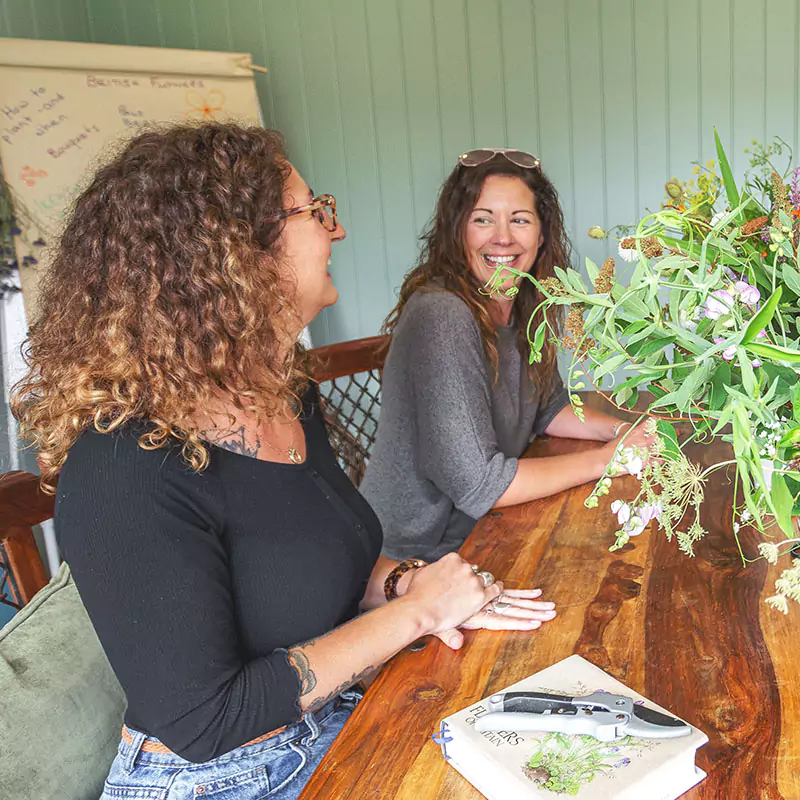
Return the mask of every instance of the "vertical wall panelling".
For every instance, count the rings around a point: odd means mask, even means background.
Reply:
[[[506,144],[536,154],[540,152],[537,76],[533,12],[532,4],[527,0],[503,0],[497,3],[501,14],[500,23],[502,91],[506,130]]]
[[[130,44],[127,34],[127,25],[128,9],[126,0],[85,0],[87,10],[91,41],[115,44]],[[131,13],[136,13],[132,7]]]
[[[505,44],[502,38],[500,19],[500,0],[466,0],[467,24],[467,47],[473,138],[476,146],[504,146],[508,144],[504,93],[503,56]]]
[[[198,41],[197,22],[193,0],[170,0],[161,4],[160,11],[160,21],[166,46],[181,49],[198,49]]]
[[[590,224],[630,224],[642,210],[659,206],[668,177],[690,178],[692,161],[714,158],[713,126],[717,125],[740,178],[750,159],[741,151],[753,140],[780,135],[798,151],[800,103],[800,5],[794,0],[563,0],[209,0],[0,0],[0,35],[174,47],[247,51],[270,72],[255,76],[265,123],[283,131],[290,157],[315,191],[335,193],[349,237],[333,249],[332,271],[342,299],[315,322],[312,332],[316,344],[373,334],[394,302],[396,288],[418,253],[418,235],[431,216],[439,188],[462,150],[478,145],[512,145],[536,153],[560,193],[579,266],[586,254],[598,261],[615,248],[613,242],[596,243],[585,235]]]
[[[321,4],[315,0],[302,0],[297,6],[297,23],[302,32],[301,68],[305,77],[304,105],[308,116],[307,132],[309,144],[314,143],[308,154],[308,172],[303,174],[315,193],[329,192],[336,196],[339,215],[348,237],[333,246],[331,272],[341,298],[337,305],[327,310],[312,324],[312,336],[315,342],[354,338],[346,332],[360,329],[360,302],[354,258],[351,224],[351,200],[353,196],[349,187],[343,135],[339,74],[334,40],[333,9],[329,3]],[[276,107],[276,126],[286,134],[282,119],[282,105]],[[273,71],[272,78],[277,90],[283,77]]]
[[[574,234],[573,226],[576,208],[573,178],[573,156],[574,152],[570,93],[570,68],[567,50],[568,35],[565,3],[553,3],[548,0],[534,0],[534,32],[536,40],[536,63],[541,137],[540,146],[540,156],[543,170],[558,189],[564,208],[570,233]]]
[[[403,60],[402,34],[396,14],[388,14],[373,3],[365,2],[368,51],[369,56],[377,153],[378,176],[380,181],[382,222],[384,234],[384,248],[388,280],[386,302],[392,304],[403,277],[410,267],[416,255],[416,239],[417,231],[412,186],[411,159],[405,79],[402,68]],[[387,0],[386,5],[396,6],[395,0]]]
[[[766,37],[766,3],[751,3],[746,0],[733,0],[733,12],[732,46],[735,54],[733,69],[734,116],[730,150],[734,169],[739,173],[747,167],[747,155],[742,152],[753,138],[763,142],[766,136],[766,61],[768,57]]]
[[[211,50],[231,50],[231,32],[228,0],[193,0],[198,29],[198,44],[200,49]]]
[[[656,209],[664,195],[664,183],[670,177],[669,166],[668,116],[669,108],[667,89],[667,40],[665,10],[665,4],[653,2],[643,3],[630,0],[630,8],[635,38],[634,53],[636,125],[637,133],[637,168],[640,208]],[[685,175],[686,165],[681,165],[679,172]]]
[[[89,41],[88,19],[86,5],[84,0],[58,0],[57,8],[61,30],[58,39],[70,41]]]
[[[432,0],[433,4],[439,90],[440,119],[445,169],[448,173],[459,153],[476,145],[473,123],[472,94],[465,0]]]
[[[601,261],[605,250],[604,245],[587,237],[586,232],[594,224],[606,225],[606,210],[605,105],[602,56],[601,49],[599,0],[567,0],[567,36],[569,67],[569,95],[571,99],[570,115],[572,122],[572,160],[574,172],[572,185],[574,216],[570,221],[572,237],[582,256],[588,256],[596,262]],[[584,270],[584,259],[580,258],[575,260],[580,269]]]
[[[633,69],[633,56],[634,40],[633,21],[630,15],[630,0],[602,0],[599,33],[602,77],[604,164],[604,192],[605,218],[601,221],[595,218],[595,223],[610,226],[628,223],[634,219],[639,203],[637,173],[637,153],[635,75]],[[584,240],[579,239],[575,244],[582,248]],[[580,236],[585,236],[585,231],[580,231]]]
[[[766,137],[780,136],[791,146],[796,154],[800,156],[797,146],[797,117],[796,60],[797,56],[796,35],[798,4],[796,0],[767,0],[766,5],[764,36],[766,78],[765,95],[765,125]]]
[[[454,163],[453,154],[444,152],[441,124],[440,90],[438,76],[436,39],[435,35],[432,0],[398,0],[398,23],[403,58],[399,66],[404,74],[404,87],[409,139],[410,170],[412,182],[414,229],[418,236],[431,216],[436,196],[443,177],[451,170]]]
[[[3,0],[3,9],[5,22],[11,36],[25,38],[38,38],[39,25],[37,23],[36,13],[38,9],[31,3],[17,0]]]
[[[700,0],[670,0],[666,3],[667,17],[667,37],[668,107],[668,136],[670,147],[668,168],[670,172],[686,174],[690,169],[690,163],[700,160],[699,87],[699,6]]]
[[[360,301],[359,313],[361,324],[376,332],[391,301],[384,227],[381,209],[381,177],[378,170],[377,141],[369,52],[366,34],[366,15],[363,2],[335,6],[333,25],[338,75],[345,162],[350,199],[349,225],[357,275],[357,297]],[[355,320],[343,319],[346,331],[354,332]]]
[[[165,45],[159,0],[138,0],[137,13],[133,14],[128,14],[127,18],[129,43],[141,46],[151,46],[156,47]]]
[[[269,62],[266,41],[266,21],[261,0],[237,0],[229,5],[229,13],[232,49],[237,52],[243,52],[252,54],[254,64],[263,67]],[[271,74],[255,71],[254,75],[261,104],[261,108],[265,126],[274,127],[274,117],[270,100],[271,90]]]
[[[716,127],[730,158],[734,155],[731,146],[733,102],[732,95],[732,75],[733,53],[731,39],[731,0],[703,0],[700,4],[700,24],[702,32],[702,45],[700,63],[701,78],[700,87],[702,102],[701,116],[702,160],[716,159],[713,128]]]

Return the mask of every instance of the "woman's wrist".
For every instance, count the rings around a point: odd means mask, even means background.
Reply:
[[[618,438],[624,431],[627,426],[627,428],[631,427],[632,423],[625,421],[617,421],[612,425],[611,438],[607,441],[612,441]]]
[[[396,587],[396,593],[398,598],[403,597],[407,592],[415,576],[421,567],[416,567],[411,569],[410,569],[403,574],[398,581]]]
[[[389,601],[402,597],[407,591],[409,587],[415,571],[427,565],[428,564],[420,559],[411,558],[398,563],[392,568],[385,579],[383,588],[386,600]]]

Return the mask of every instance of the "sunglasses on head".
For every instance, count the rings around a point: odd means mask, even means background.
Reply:
[[[461,154],[458,159],[459,164],[466,167],[476,167],[489,161],[497,155],[501,155],[509,161],[519,167],[527,169],[539,168],[540,164],[539,159],[531,154],[524,151],[507,148],[478,148]]]

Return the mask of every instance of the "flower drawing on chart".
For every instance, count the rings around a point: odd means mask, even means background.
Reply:
[[[25,165],[20,171],[19,176],[20,180],[25,183],[29,187],[33,187],[38,179],[46,178],[49,174],[44,170],[32,168],[30,165]]]
[[[190,107],[186,114],[188,118],[198,120],[216,120],[218,113],[224,110],[225,96],[222,91],[215,89],[203,94],[196,91],[187,92],[186,99],[187,103]]]

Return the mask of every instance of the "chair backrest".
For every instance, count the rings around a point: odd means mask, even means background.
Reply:
[[[47,576],[33,536],[32,527],[52,517],[54,512],[54,497],[41,491],[38,477],[28,473],[15,471],[0,475],[0,603],[21,609],[47,582]]]
[[[360,484],[375,441],[381,401],[381,374],[389,340],[389,336],[378,336],[321,347],[311,351],[315,361],[314,375],[319,385],[320,401],[325,415],[330,441],[342,467],[356,486]]]
[[[332,445],[344,469],[356,485],[361,481],[374,441],[380,405],[380,378],[388,337],[378,336],[317,348],[311,351],[315,379],[319,385],[320,396]],[[34,539],[32,527],[52,517],[54,512],[54,497],[41,491],[38,476],[23,472],[10,472],[0,476],[0,603],[20,609],[47,583],[47,576]]]

